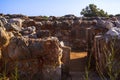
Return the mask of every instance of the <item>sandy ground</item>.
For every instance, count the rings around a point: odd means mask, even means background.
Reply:
[[[87,64],[87,59],[86,61],[87,57],[86,59],[87,55],[87,52],[71,52],[70,57],[70,71],[75,71],[80,72],[85,71],[85,67]]]
[[[87,52],[71,52],[70,57],[71,61],[73,59],[81,58],[85,58],[87,56]]]

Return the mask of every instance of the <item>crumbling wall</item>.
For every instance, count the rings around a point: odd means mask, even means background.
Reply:
[[[61,47],[57,38],[49,37],[45,39],[28,39],[16,37],[10,40],[10,42],[7,47],[3,48],[2,51],[2,59],[4,64],[5,62],[7,74],[14,74],[16,67],[18,71],[18,75],[22,77],[19,78],[22,80],[29,80],[27,79],[33,80],[31,79],[40,80],[51,80],[49,79],[56,80],[60,80],[61,78],[61,65],[62,51],[63,53],[62,47]],[[5,66],[2,67],[5,68]]]
[[[18,74],[20,80],[34,80],[32,79],[39,80],[61,80],[61,60],[63,52],[62,46],[61,45],[59,41],[56,37],[49,37],[49,36],[42,38],[34,38],[36,37],[30,38],[29,35],[31,34],[35,32],[36,31],[32,28],[34,27],[27,27],[27,29],[25,28],[20,31],[15,29],[11,30],[5,30],[7,29],[5,28],[9,26],[4,27],[5,26],[1,26],[0,29],[0,65],[0,72],[5,72],[6,76],[9,77],[10,80],[13,80],[13,77],[10,77],[16,74]],[[16,23],[15,25],[16,27],[20,27],[21,26],[16,26]],[[9,28],[13,27],[15,26],[11,26]],[[4,24],[4,25],[8,23],[8,22]],[[22,33],[26,33],[26,35],[24,34]],[[26,37],[27,36],[29,37]]]
[[[35,26],[36,28],[37,33],[38,31],[38,35],[39,33],[44,31],[44,32],[48,31],[50,33],[49,36],[53,36],[57,37],[60,41],[63,41],[66,46],[70,46],[73,50],[74,48],[77,49],[86,50],[87,46],[86,47],[87,43],[87,38],[86,40],[87,35],[86,28],[93,27],[96,25],[96,21],[92,20],[91,21],[89,20],[83,20],[80,18],[75,17],[77,18],[75,19],[71,18],[67,19],[66,17],[59,17],[61,18],[56,18],[56,20],[49,20],[49,19],[46,21],[37,20],[37,21],[36,23],[33,19],[32,23],[30,18],[30,20],[27,20],[27,24],[25,20],[25,22],[23,22],[23,27],[29,26]],[[32,25],[29,24],[29,22],[32,24]],[[41,36],[43,35],[39,36],[39,37],[43,37]],[[44,36],[44,33],[43,34]]]
[[[119,43],[120,39],[119,39],[115,37],[113,38],[112,36],[108,35],[99,35],[95,36],[94,42],[93,53],[96,63],[95,62],[96,66],[96,70],[101,71],[103,73],[107,73],[107,75],[110,71],[109,72],[109,67],[112,66],[112,70],[111,73],[114,74],[114,73],[119,74],[117,70],[119,70],[120,68],[119,69],[120,64],[119,62],[120,58],[119,55],[120,51],[120,47]]]
[[[61,80],[66,80],[69,76],[70,78],[70,67],[69,69],[70,63],[70,56],[71,48],[66,46],[62,47],[63,51],[63,55],[61,60],[62,62],[62,72],[61,70],[62,74],[61,73],[62,77]]]

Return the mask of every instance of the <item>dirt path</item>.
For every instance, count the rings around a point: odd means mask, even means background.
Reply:
[[[86,56],[87,58],[87,52],[72,52],[70,55],[70,60],[71,58],[70,63],[70,71],[78,72],[82,72],[86,70],[85,69],[87,61],[86,58],[87,60]]]
[[[71,73],[72,80],[85,80],[85,68],[87,65],[87,52],[71,52],[70,57],[70,75]],[[95,72],[91,71],[89,74],[90,80],[101,80]],[[70,80],[69,78],[68,80]]]

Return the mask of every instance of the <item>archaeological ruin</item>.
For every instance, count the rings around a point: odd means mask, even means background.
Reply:
[[[16,70],[19,75],[20,80],[67,80],[67,77],[71,77],[69,69],[70,65],[70,57],[71,51],[78,51],[78,52],[82,51],[87,52],[87,58],[91,56],[91,68],[98,69],[103,73],[107,72],[108,68],[106,67],[107,61],[107,57],[111,57],[113,50],[115,54],[114,56],[115,60],[114,61],[114,68],[113,70],[115,71],[120,68],[118,63],[120,58],[119,56],[120,48],[119,42],[120,38],[120,25],[119,18],[115,17],[111,18],[99,17],[91,17],[93,18],[85,17],[77,17],[73,15],[67,15],[59,17],[52,16],[48,17],[42,16],[28,16],[17,14],[19,15],[1,14],[0,17],[0,73],[4,72],[5,69],[6,74],[9,78],[9,80],[13,80],[11,76],[13,75]],[[110,46],[113,45],[112,47]]]

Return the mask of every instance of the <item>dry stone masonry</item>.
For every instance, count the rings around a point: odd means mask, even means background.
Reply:
[[[0,16],[0,72],[2,72],[5,68],[7,76],[12,76],[11,74],[15,73],[16,68],[19,75],[20,80],[61,80],[63,75],[69,75],[69,71],[70,51],[73,50],[88,51],[88,56],[93,55],[93,59],[98,62],[99,65],[100,63],[100,68],[103,72],[104,71],[105,67],[104,63],[102,63],[104,59],[102,61],[101,58],[103,56],[99,50],[103,47],[101,46],[107,43],[105,41],[108,41],[112,39],[106,38],[104,35],[107,35],[111,36],[111,38],[116,37],[120,38],[120,28],[119,30],[120,24],[119,19],[115,18],[103,18],[95,17],[91,18],[81,17],[77,17],[73,15],[67,15],[60,17],[56,17],[52,16],[48,17],[42,16],[35,16],[15,15],[9,15],[11,14],[4,15],[4,14]],[[102,35],[102,37],[98,37],[101,35]],[[11,77],[10,80],[12,80]],[[104,39],[103,36],[105,37]],[[100,53],[101,55],[99,56]]]

